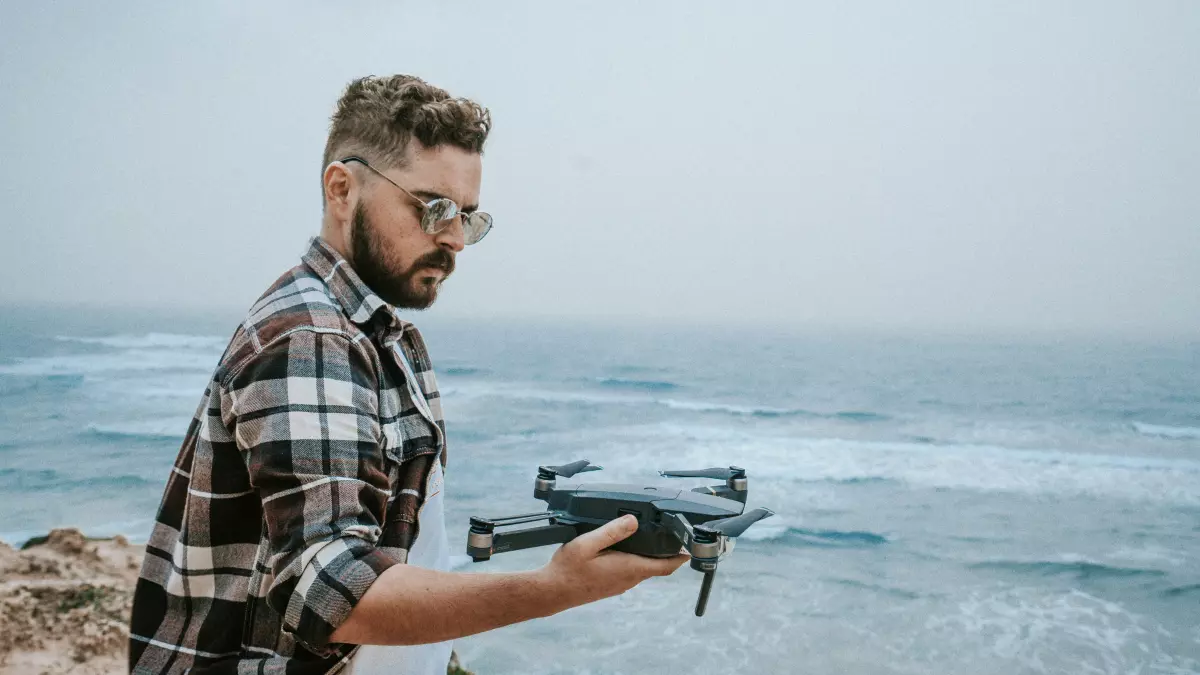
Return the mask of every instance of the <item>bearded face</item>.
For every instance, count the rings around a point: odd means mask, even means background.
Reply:
[[[403,254],[393,248],[368,216],[361,202],[355,209],[352,222],[350,263],[363,282],[386,302],[399,308],[424,310],[434,304],[440,286],[455,268],[454,254],[439,247],[422,255],[405,267]]]

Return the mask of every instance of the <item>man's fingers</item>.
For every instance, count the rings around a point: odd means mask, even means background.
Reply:
[[[593,556],[616,543],[630,537],[637,529],[637,518],[631,515],[625,515],[613,520],[594,530],[576,538],[572,543],[588,555]]]

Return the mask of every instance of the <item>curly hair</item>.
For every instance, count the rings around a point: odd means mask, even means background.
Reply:
[[[445,91],[414,76],[398,74],[386,77],[368,76],[351,81],[337,103],[324,153],[322,171],[332,162],[348,155],[360,155],[381,166],[391,168],[404,166],[409,141],[415,137],[425,146],[432,147],[448,144],[481,154],[491,126],[490,112],[477,103],[466,98],[453,98]]]

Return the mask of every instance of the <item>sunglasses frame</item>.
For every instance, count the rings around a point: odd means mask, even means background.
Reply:
[[[427,234],[434,235],[444,230],[455,217],[461,215],[463,220],[464,245],[472,245],[479,242],[489,233],[493,226],[493,220],[490,214],[477,211],[470,213],[463,213],[455,201],[442,197],[425,202],[374,167],[361,156],[349,156],[337,161],[342,163],[357,162],[399,189],[417,205],[422,209],[421,228]],[[440,203],[449,204],[450,215],[436,219],[435,214],[443,208]],[[478,235],[473,238],[468,233],[478,231]]]

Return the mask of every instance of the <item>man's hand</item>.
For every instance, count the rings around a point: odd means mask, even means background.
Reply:
[[[330,639],[334,642],[357,644],[423,644],[454,639],[535,618],[548,616],[570,608],[623,593],[649,577],[670,575],[690,558],[686,554],[660,559],[604,550],[635,533],[638,524],[633,516],[623,516],[562,546],[546,566],[537,571],[513,573],[447,573],[399,564],[389,567],[369,589]]]
[[[550,562],[538,572],[547,586],[556,591],[569,607],[584,604],[623,593],[650,577],[669,575],[690,559],[688,555],[682,554],[669,558],[653,558],[605,549],[629,537],[637,530],[638,524],[635,516],[627,515],[614,520],[563,545],[553,556]]]

